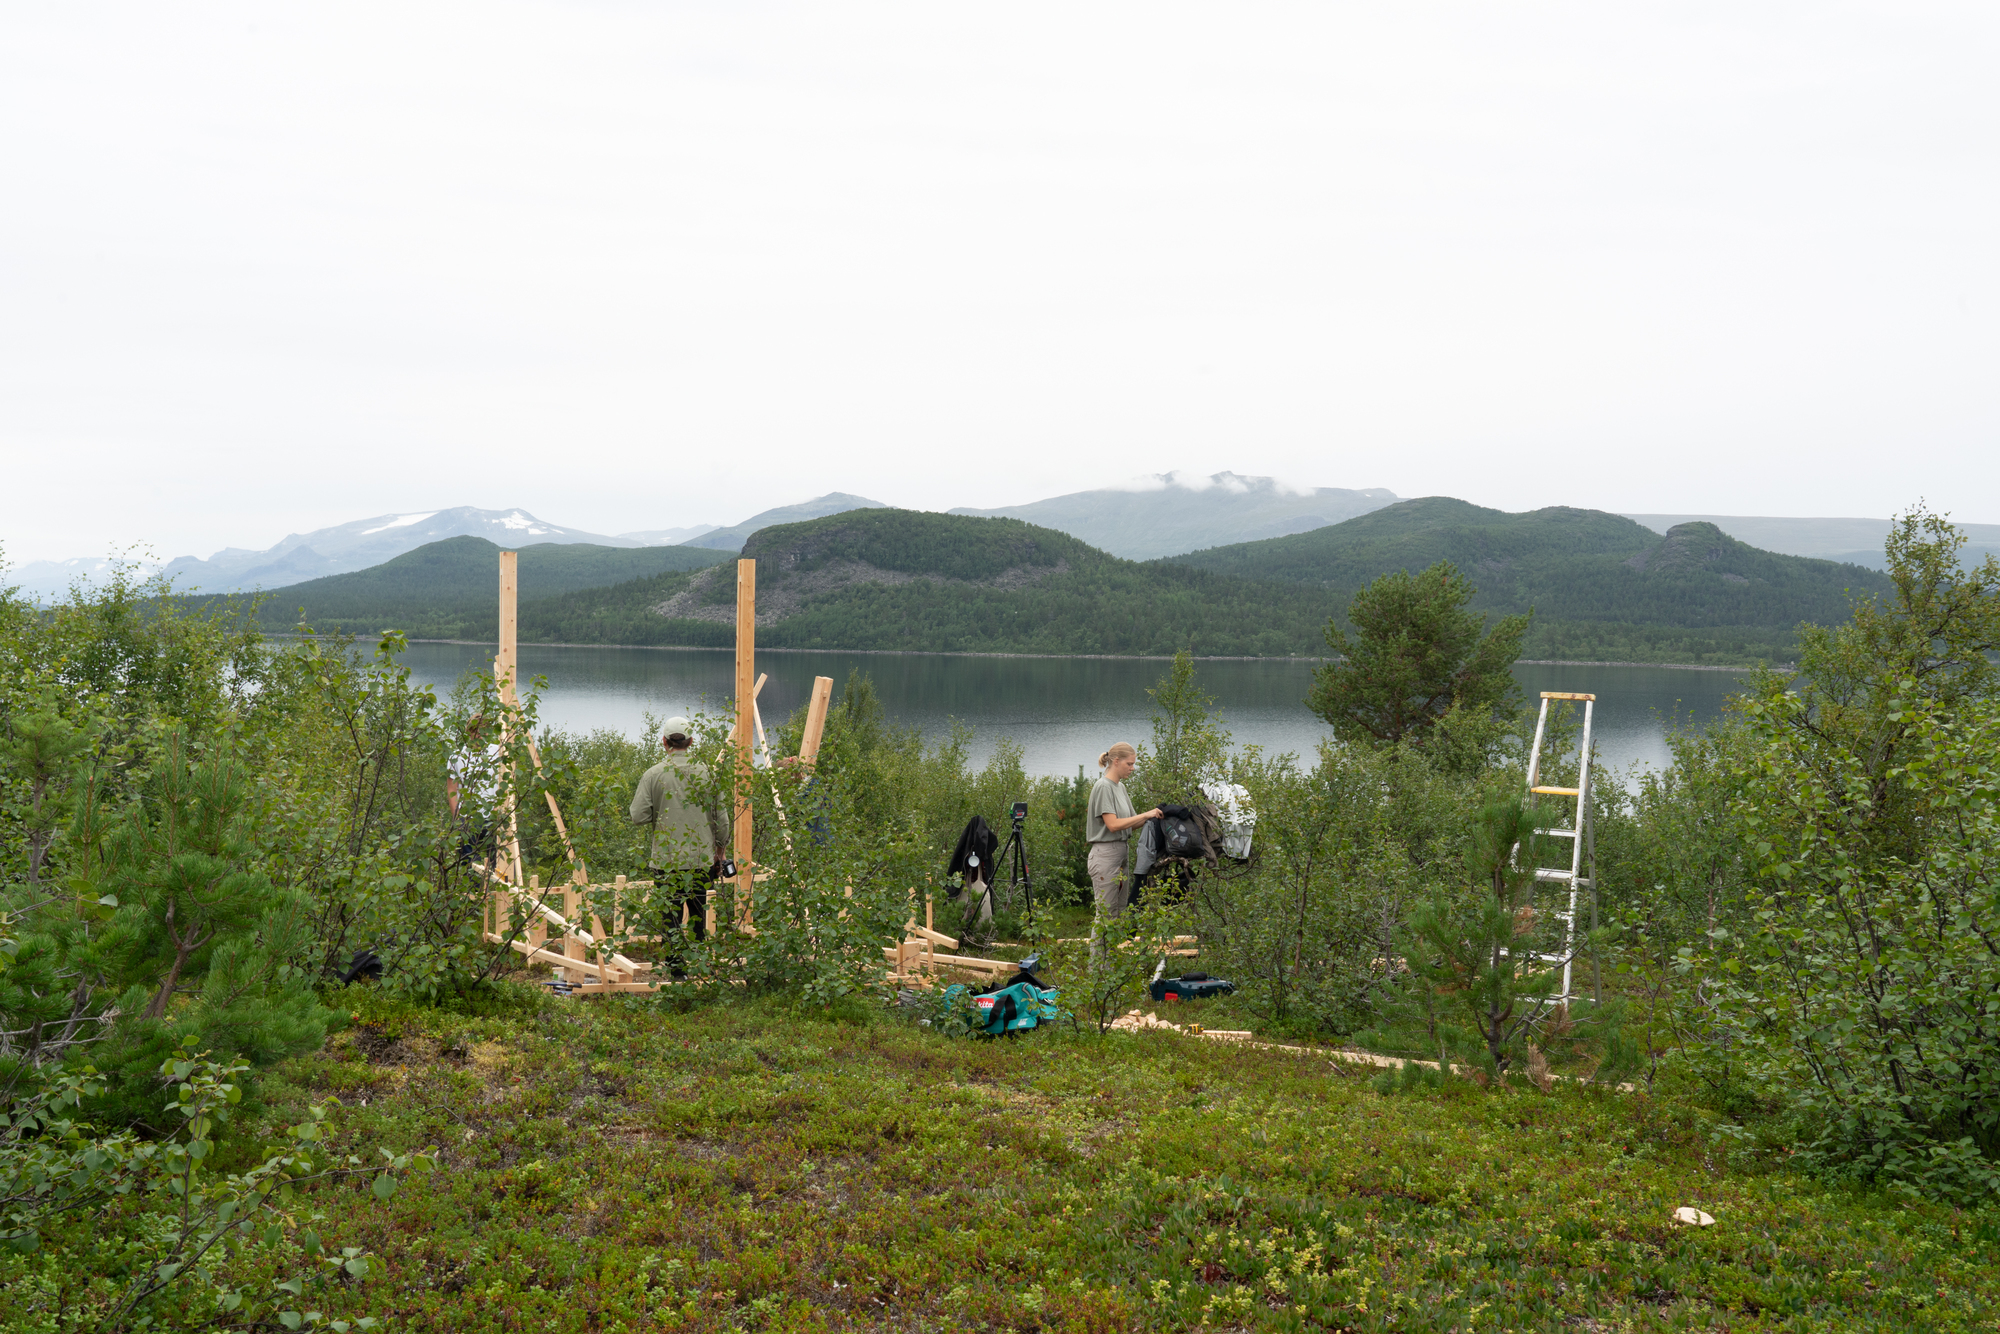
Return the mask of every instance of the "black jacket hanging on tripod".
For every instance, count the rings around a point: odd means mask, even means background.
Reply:
[[[963,876],[966,881],[983,880],[990,885],[996,879],[995,860],[1000,841],[982,816],[975,814],[968,822],[956,846],[947,870],[947,877]],[[952,890],[955,899],[960,891]],[[976,864],[971,863],[976,856]]]

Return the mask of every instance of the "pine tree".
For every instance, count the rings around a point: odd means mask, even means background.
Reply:
[[[1333,727],[1341,741],[1369,743],[1427,742],[1447,714],[1512,709],[1519,697],[1511,672],[1529,624],[1529,613],[1504,617],[1482,636],[1483,618],[1466,607],[1476,591],[1448,561],[1439,561],[1415,576],[1405,569],[1381,576],[1354,597],[1347,616],[1356,631],[1352,639],[1332,620],[1326,626],[1325,639],[1341,660],[1319,669],[1306,703]]]
[[[1556,1000],[1560,992],[1560,921],[1537,912],[1533,894],[1540,851],[1537,829],[1548,824],[1550,813],[1516,799],[1487,804],[1477,815],[1468,861],[1477,884],[1470,904],[1453,895],[1443,895],[1411,913],[1403,948],[1407,974],[1391,1009],[1399,1028],[1420,1027],[1444,1069],[1457,1062],[1496,1083],[1521,1064],[1535,1073],[1538,1037],[1561,1036],[1578,1052],[1595,1045],[1610,1059],[1597,1068],[1600,1075],[1615,1076],[1612,1065],[1624,1066],[1627,1052],[1617,1033],[1618,1006],[1606,1004],[1578,1014]]]
[[[13,714],[0,738],[0,771],[8,781],[0,782],[0,789],[23,836],[25,883],[31,892],[43,893],[43,872],[56,831],[61,828],[67,807],[68,785],[79,755],[92,738],[92,730],[64,718],[48,691]]]
[[[185,1043],[218,1059],[241,1057],[259,1069],[322,1044],[332,1012],[319,1004],[308,973],[294,963],[306,948],[311,914],[306,897],[255,868],[254,813],[249,775],[226,754],[191,760],[184,735],[171,733],[138,802],[107,820],[90,873],[94,893],[115,898],[116,912],[88,953],[108,991],[117,992],[117,1027],[94,1063],[113,1076],[111,1095],[122,1113],[139,1119],[154,1109],[158,1068],[171,1052]]]

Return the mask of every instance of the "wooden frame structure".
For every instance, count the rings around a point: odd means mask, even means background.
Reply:
[[[524,876],[514,784],[510,783],[503,810],[506,829],[498,868],[487,872],[490,888],[481,934],[488,943],[508,945],[530,960],[560,969],[563,980],[583,994],[656,990],[664,980],[650,976],[655,966],[603,947],[607,934],[624,935],[623,902],[627,891],[653,888],[654,881],[633,881],[622,875],[607,884],[591,883],[586,866],[576,853],[554,793],[544,794],[572,871],[567,884],[542,886],[537,876]],[[730,737],[738,776],[731,829],[737,889],[735,930],[755,933],[750,904],[757,873],[753,855],[753,827],[749,791],[756,745],[766,744],[757,699],[766,678],[755,672],[755,560],[737,561],[736,712]],[[511,747],[518,724],[518,552],[499,553],[498,643],[494,669],[501,710],[500,730],[502,745]],[[818,758],[834,684],[830,677],[815,677],[799,757],[809,765]],[[611,897],[614,929],[608,934],[599,915],[587,911],[587,901],[608,891]],[[705,909],[708,932],[716,928],[716,891],[711,885]],[[540,770],[538,750],[531,734],[525,738],[531,762]]]
[[[654,882],[618,876],[610,883],[593,883],[570,838],[554,793],[543,793],[572,871],[568,882],[543,886],[537,876],[524,875],[513,783],[502,808],[506,827],[499,868],[487,872],[490,889],[481,930],[486,943],[508,945],[532,962],[551,965],[577,993],[653,992],[667,982],[654,974],[657,966],[608,949],[603,942],[610,936],[626,938],[623,908],[627,892],[654,888]],[[755,671],[756,561],[737,561],[735,684],[736,713],[729,738],[737,775],[731,832],[736,894],[731,930],[755,934],[751,899],[757,879],[749,788],[759,747],[770,757],[757,699],[767,678]],[[926,894],[923,926],[917,926],[914,897],[901,942],[882,948],[888,982],[926,987],[944,975],[1003,978],[1017,970],[1017,963],[956,954],[958,940],[935,929],[933,905]],[[494,669],[502,716],[500,730],[503,746],[511,746],[519,720],[517,610],[517,551],[499,554],[499,640]],[[798,758],[809,766],[818,758],[831,701],[832,678],[815,676]],[[705,907],[707,932],[716,931],[717,893],[711,885]],[[588,905],[609,893],[612,929]],[[531,762],[539,772],[541,759],[531,733],[525,738]]]

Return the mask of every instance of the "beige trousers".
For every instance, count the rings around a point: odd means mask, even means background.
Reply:
[[[1125,911],[1130,899],[1130,885],[1125,873],[1127,842],[1122,837],[1116,841],[1095,842],[1091,844],[1087,862],[1098,912],[1108,917],[1117,917]]]

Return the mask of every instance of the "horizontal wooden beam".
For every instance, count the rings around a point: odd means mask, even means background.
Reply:
[[[577,959],[547,950],[520,940],[510,942],[512,947],[526,956],[530,962],[542,962],[591,974],[603,980],[612,973],[623,973],[620,969],[608,968],[583,959]]]

